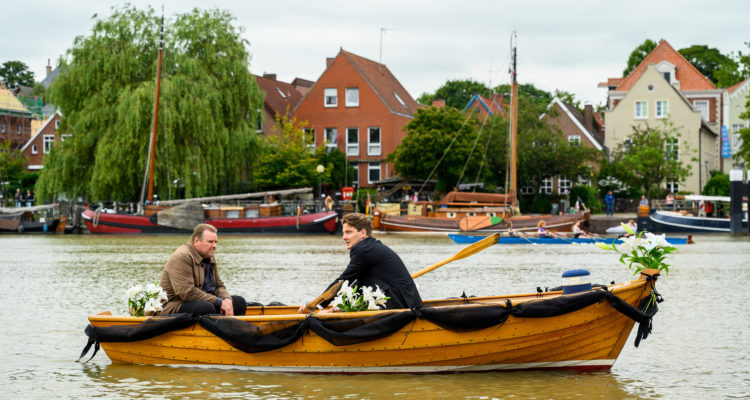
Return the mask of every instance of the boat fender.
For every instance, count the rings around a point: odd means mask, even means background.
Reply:
[[[329,211],[333,209],[334,202],[332,198],[330,196],[326,196],[324,203],[325,203],[325,206]]]
[[[571,294],[591,290],[590,276],[589,271],[582,269],[577,269],[566,271],[562,274],[563,284],[563,294]]]

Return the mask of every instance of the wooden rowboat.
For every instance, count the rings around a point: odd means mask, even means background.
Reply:
[[[426,301],[424,307],[414,310],[391,310],[313,315],[295,314],[297,307],[248,307],[248,316],[236,317],[176,315],[150,318],[111,315],[107,312],[90,316],[86,332],[90,340],[81,359],[93,344],[102,347],[113,362],[143,364],[180,364],[233,366],[254,371],[313,373],[425,373],[539,369],[605,370],[611,368],[626,342],[636,320],[640,323],[635,345],[650,332],[651,319],[661,298],[655,290],[657,270],[644,270],[637,280],[570,294],[551,292],[506,296],[466,298]]]
[[[587,238],[583,237],[578,238],[558,236],[551,237],[515,236],[500,236],[496,244],[591,244],[600,243],[621,245],[623,242],[620,238],[591,237]],[[456,244],[468,244],[475,243],[487,237],[483,235],[447,234]],[[671,245],[684,245],[688,243],[688,237],[666,237],[665,240]]]

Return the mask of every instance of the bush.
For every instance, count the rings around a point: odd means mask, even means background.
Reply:
[[[577,199],[584,203],[581,207],[585,204],[591,211],[593,213],[601,212],[602,208],[602,203],[597,198],[597,189],[588,185],[577,185],[572,187],[569,193],[569,204],[573,207]]]
[[[530,207],[530,211],[533,213],[548,214],[551,212],[551,199],[546,195],[538,195],[534,200]]]
[[[720,173],[716,172],[712,172],[712,176],[703,188],[702,193],[703,195],[716,196],[730,196],[730,183],[728,174]]]

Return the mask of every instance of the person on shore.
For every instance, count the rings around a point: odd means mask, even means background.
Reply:
[[[639,206],[647,206],[649,205],[649,201],[647,197],[644,195],[643,194],[639,202]]]
[[[670,211],[674,209],[674,194],[671,192],[666,196],[665,201],[665,209]]]
[[[606,216],[613,216],[613,211],[615,198],[611,190],[610,189],[605,197],[606,211]]]
[[[26,207],[31,207],[35,201],[35,197],[30,190],[27,190],[26,193],[25,199]]]
[[[395,252],[378,240],[372,237],[372,224],[368,217],[360,213],[352,213],[342,217],[342,225],[343,239],[350,252],[350,261],[344,272],[327,287],[328,289],[340,280],[347,280],[352,287],[355,283],[360,287],[368,286],[374,289],[376,285],[389,297],[385,305],[385,309],[392,309],[413,308],[422,306],[422,301],[414,282],[401,259]],[[301,306],[297,312],[302,313],[307,312],[305,306]],[[322,307],[326,306],[330,300],[321,303]]]
[[[14,198],[15,203],[15,207],[20,208],[22,205],[23,196],[20,188],[17,188]]]
[[[245,299],[240,296],[231,296],[219,276],[214,255],[218,242],[217,231],[215,227],[209,224],[201,223],[196,226],[188,243],[182,245],[172,254],[164,265],[159,284],[167,292],[168,299],[161,314],[188,313],[196,315],[219,314],[229,316],[245,314],[247,305]]]

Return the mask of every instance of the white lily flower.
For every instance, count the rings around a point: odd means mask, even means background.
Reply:
[[[127,290],[127,295],[129,299],[135,299],[135,298],[138,294],[138,293],[142,291],[142,289],[140,285],[137,285],[133,286]]]

